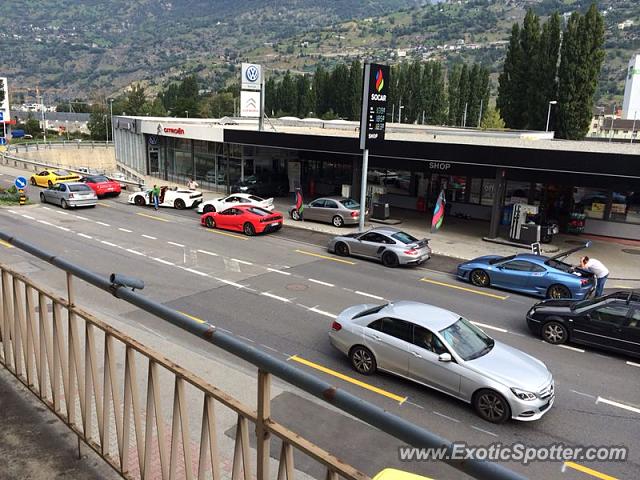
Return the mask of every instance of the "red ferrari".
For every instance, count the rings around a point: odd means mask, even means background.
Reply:
[[[236,205],[236,206],[217,212],[213,212],[205,213],[201,218],[201,224],[209,228],[218,228],[222,229],[242,232],[246,235],[250,236],[260,233],[265,233],[279,230],[282,226],[283,222],[283,215],[279,212],[266,210],[257,206],[245,205]]]
[[[95,175],[91,176],[87,176],[81,179],[81,181],[87,184],[95,192],[98,197],[111,196],[118,196],[121,192],[121,187],[119,183],[110,179],[103,175]]]

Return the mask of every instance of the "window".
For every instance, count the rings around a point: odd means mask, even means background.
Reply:
[[[413,337],[412,324],[402,320],[391,318],[382,318],[369,325],[369,327],[391,336],[407,342],[413,342]]]
[[[633,313],[627,326],[627,327],[634,328],[640,330],[640,309],[636,309]]]
[[[414,325],[414,330],[413,343],[421,348],[426,349],[436,354],[446,353],[447,351],[446,347],[443,344],[431,331],[420,326]]]
[[[482,186],[481,205],[486,205],[490,206],[494,204],[495,184],[494,180],[483,179]]]
[[[70,191],[75,192],[82,192],[91,191],[91,188],[86,185],[69,185],[68,187]]]
[[[419,242],[419,240],[411,235],[405,232],[397,232],[392,235],[392,238],[396,239],[405,244],[409,244],[417,242]]]
[[[465,319],[461,317],[458,321],[439,332],[452,349],[465,360],[470,360],[481,357],[490,351],[493,347],[495,342],[477,327]]]
[[[330,208],[337,209],[338,207],[338,206],[336,202],[332,200],[325,200],[324,204],[324,208]]]
[[[248,211],[256,215],[261,216],[268,216],[272,214],[272,213],[267,210],[257,207],[252,207],[248,209]]]
[[[346,208],[351,209],[358,209],[360,208],[360,204],[354,200],[350,198],[346,198],[341,200],[342,205]]]
[[[531,263],[532,268],[531,271],[534,272],[539,273],[546,272],[546,269],[542,266]]]
[[[620,326],[623,322],[629,310],[629,307],[623,304],[615,303],[605,305],[597,308],[591,312],[591,318],[594,320]]]
[[[532,270],[533,264],[529,262],[520,260],[514,260],[501,265],[507,270],[516,271],[528,272]]]
[[[322,208],[325,206],[325,200],[316,200],[310,203],[310,205],[311,207]]]
[[[574,195],[574,202],[577,208],[583,211],[583,213],[589,218],[604,219],[605,207],[608,202],[609,196],[608,192],[604,190],[600,190],[583,188],[578,188]]]
[[[620,221],[630,223],[640,224],[640,191],[635,192],[613,192],[610,219],[616,221]]]
[[[264,199],[261,198],[253,195],[249,195],[249,199],[256,202],[262,202]]]
[[[369,232],[360,237],[360,240],[365,241],[376,243],[386,243],[387,238],[382,235],[375,232]]]

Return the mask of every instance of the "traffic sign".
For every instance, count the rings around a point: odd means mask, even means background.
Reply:
[[[18,178],[17,176],[14,183],[17,189],[23,189],[25,188],[27,184],[27,180],[25,177],[19,176]]]
[[[0,121],[4,121],[4,112],[2,111],[0,111]]]
[[[0,137],[0,145],[6,145],[7,143],[7,141],[5,137]]]

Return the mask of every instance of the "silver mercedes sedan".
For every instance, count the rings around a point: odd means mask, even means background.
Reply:
[[[428,243],[428,239],[419,240],[408,233],[392,227],[377,227],[364,232],[347,234],[334,237],[328,242],[328,251],[343,256],[357,256],[377,260],[387,267],[395,267],[401,265],[420,265],[429,259],[432,253]]]
[[[343,311],[332,324],[329,334],[330,343],[349,358],[354,369],[364,375],[372,375],[377,369],[390,372],[470,403],[481,418],[493,423],[503,423],[510,419],[526,421],[538,420],[547,412],[554,402],[554,380],[544,363],[525,353],[491,338],[471,322],[452,312],[432,305],[409,301],[401,301],[382,305],[363,304],[351,307]]]

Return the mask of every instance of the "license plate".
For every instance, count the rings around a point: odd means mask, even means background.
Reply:
[[[271,226],[275,226],[279,225],[279,222],[274,222],[269,225]]]

